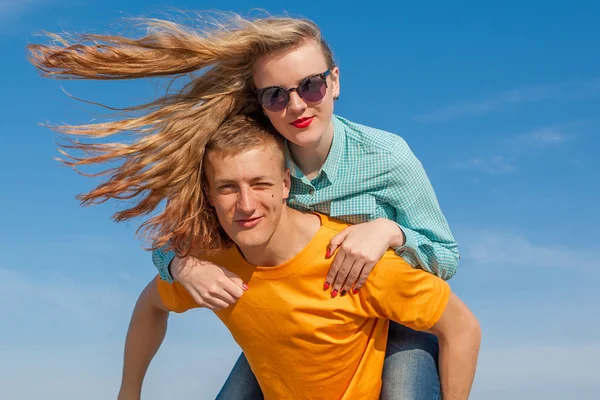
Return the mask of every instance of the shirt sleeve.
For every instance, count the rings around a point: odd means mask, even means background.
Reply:
[[[169,271],[169,265],[175,256],[176,255],[174,251],[167,251],[166,246],[161,248],[157,249],[152,252],[152,260],[159,273],[159,277],[163,280],[169,283],[173,283],[175,281]]]
[[[162,301],[166,308],[173,312],[182,313],[191,309],[200,307],[186,289],[178,282],[168,283],[157,275],[156,282],[159,294]]]
[[[396,255],[390,250],[382,258],[371,273],[362,290],[366,290],[365,297],[368,308],[372,316],[392,320],[412,329],[421,331],[429,329],[438,322],[446,308],[450,296],[451,290],[447,282],[432,274],[419,269],[414,268]]]
[[[459,259],[457,244],[451,232],[446,219],[441,210],[433,188],[420,162],[403,139],[400,138],[391,158],[391,166],[387,188],[388,192],[387,200],[396,210],[396,222],[405,235],[405,245],[395,248],[397,255],[401,256],[410,266],[421,268],[438,276],[446,281],[455,275]]]

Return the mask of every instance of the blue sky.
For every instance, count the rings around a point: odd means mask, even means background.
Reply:
[[[595,207],[600,195],[600,113],[600,28],[597,23],[600,5],[591,1],[557,1],[547,5],[532,1],[476,2],[377,2],[350,7],[344,2],[302,2],[284,9],[281,1],[240,1],[221,2],[161,1],[133,1],[0,0],[0,83],[0,131],[4,151],[0,170],[3,192],[0,201],[0,298],[6,306],[0,332],[0,399],[113,399],[119,384],[122,347],[130,313],[139,292],[155,272],[149,255],[134,235],[137,223],[115,224],[109,218],[120,206],[117,202],[82,209],[74,197],[99,181],[82,177],[55,162],[57,136],[38,123],[82,123],[99,116],[102,111],[68,98],[60,87],[78,97],[118,107],[136,104],[154,97],[155,86],[148,82],[76,82],[44,80],[25,60],[24,45],[42,40],[36,34],[42,31],[108,32],[131,31],[120,18],[167,15],[171,9],[222,9],[246,14],[253,8],[311,18],[320,25],[340,65],[342,90],[336,113],[357,122],[394,132],[406,139],[428,173],[460,247],[463,260],[451,286],[478,315],[485,335],[472,399],[593,399],[600,390],[600,374],[595,367],[600,356],[600,302],[593,291],[600,277],[600,214]],[[200,310],[172,318],[168,337],[148,374],[145,399],[183,398],[213,399],[240,351],[211,312]]]

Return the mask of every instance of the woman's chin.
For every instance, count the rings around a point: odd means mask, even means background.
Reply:
[[[318,127],[310,127],[303,130],[288,130],[285,135],[286,139],[294,145],[301,147],[316,147],[321,142],[323,135],[323,130]]]

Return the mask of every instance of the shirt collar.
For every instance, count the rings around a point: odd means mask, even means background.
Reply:
[[[343,123],[339,119],[337,116],[333,115],[332,120],[334,127],[333,138],[331,147],[326,159],[317,177],[323,172],[331,184],[335,182],[342,159],[346,142],[346,134]],[[307,180],[304,174],[292,159],[290,154],[288,144],[286,139],[286,145],[285,150],[286,154],[287,165],[291,172],[292,176],[300,180]]]
[[[300,169],[295,163],[292,158],[289,150],[288,141],[287,139],[284,139],[285,143],[285,155],[287,167],[288,168],[290,169],[291,176],[300,180],[304,177],[304,175]]]

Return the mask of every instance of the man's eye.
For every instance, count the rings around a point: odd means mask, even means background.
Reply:
[[[273,186],[271,183],[265,182],[259,182],[255,184],[252,186],[256,189],[267,189],[272,187]]]
[[[224,185],[222,186],[221,186],[217,189],[221,192],[231,192],[237,189],[235,187],[234,185]]]

